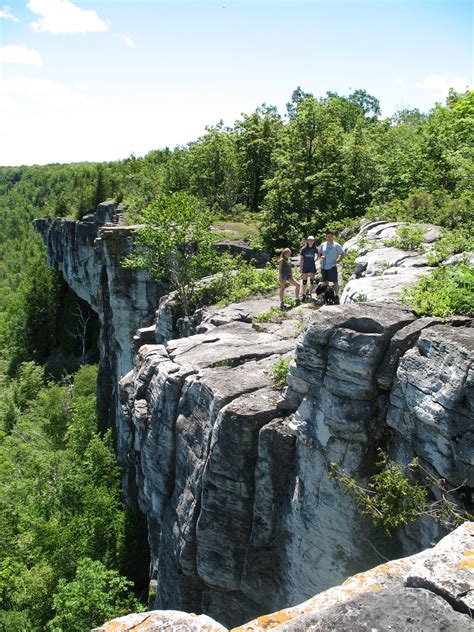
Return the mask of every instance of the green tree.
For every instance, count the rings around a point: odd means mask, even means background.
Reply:
[[[79,562],[76,574],[72,581],[60,580],[53,602],[57,615],[48,623],[48,629],[52,632],[86,632],[92,628],[100,625],[107,620],[132,612],[142,611],[143,608],[130,591],[132,584],[117,572],[106,568],[100,561],[84,558]]]
[[[162,283],[167,284],[176,292],[177,299],[186,317],[190,316],[198,280],[214,271],[216,259],[211,231],[212,217],[201,201],[185,192],[178,192],[168,196],[159,198],[143,212],[144,227],[138,231],[137,244],[141,249],[127,259],[124,265],[134,268],[145,268],[153,278]]]
[[[354,103],[361,108],[365,116],[369,116],[375,117],[380,116],[381,113],[380,102],[377,98],[370,94],[364,89],[357,89],[352,93],[348,96],[348,100]]]
[[[237,170],[236,149],[236,139],[233,131],[224,127],[222,120],[218,125],[206,128],[207,133],[189,146],[190,192],[204,199],[211,210],[229,214],[239,198],[239,182]]]
[[[299,102],[295,116],[289,122],[281,139],[281,143],[275,153],[276,171],[274,177],[267,181],[262,232],[265,242],[272,250],[286,245],[295,246],[301,239],[303,233],[324,226],[330,216],[336,218],[340,215],[341,203],[343,196],[343,164],[342,157],[344,138],[343,128],[326,101],[308,96]],[[299,235],[297,242],[293,241]]]
[[[274,168],[272,156],[283,128],[283,122],[275,107],[264,104],[253,113],[249,115],[243,115],[241,119],[236,122],[235,127],[238,159],[242,184],[242,193],[244,202],[251,211],[256,212],[260,209],[264,194],[264,183],[273,174]]]

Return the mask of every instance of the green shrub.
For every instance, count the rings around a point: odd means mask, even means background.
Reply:
[[[457,314],[461,315],[474,316],[474,266],[467,263],[461,263],[450,266],[441,266],[428,275],[419,279],[415,286],[403,289],[402,301],[408,305],[420,316],[429,316],[446,317]]]
[[[287,384],[288,372],[289,374],[290,360],[282,356],[271,368],[269,372],[275,385],[279,388],[283,388]]]
[[[399,226],[396,231],[396,236],[392,239],[384,241],[384,245],[399,248],[405,250],[413,250],[422,251],[424,231],[423,227],[415,224],[411,225],[407,225]]]
[[[221,272],[208,284],[198,289],[196,293],[195,306],[217,304],[224,306],[244,299],[256,294],[265,294],[278,288],[278,275],[275,267],[268,266],[263,269],[257,269],[248,263],[243,263],[229,256],[224,266],[225,270]]]
[[[351,276],[355,274],[355,259],[359,256],[359,252],[354,249],[345,254],[344,259],[342,271],[342,276],[344,285],[350,280]]]
[[[411,482],[406,473],[415,470],[419,462],[414,460],[406,466],[402,466],[395,462],[389,460],[386,454],[380,450],[380,458],[377,464],[379,472],[372,476],[366,488],[359,486],[355,479],[340,472],[337,464],[331,463],[330,478],[336,478],[344,487],[346,491],[354,494],[357,506],[363,514],[370,517],[375,526],[381,526],[389,534],[394,528],[415,520],[425,511],[427,500],[427,491],[423,486]]]
[[[433,476],[420,465],[417,458],[404,465],[391,460],[383,450],[379,450],[379,458],[376,464],[377,471],[369,480],[366,487],[359,485],[355,478],[347,475],[335,462],[330,464],[329,479],[335,479],[342,484],[346,492],[354,495],[356,504],[361,513],[369,517],[375,526],[382,527],[388,535],[398,527],[414,521],[423,516],[429,517],[451,530],[466,520],[472,520],[472,515],[460,509],[449,495],[457,489],[448,489],[443,481]],[[437,500],[430,500],[430,491],[433,487],[437,489]]]
[[[284,319],[286,314],[285,311],[276,306],[271,308],[267,311],[260,314],[254,318],[254,322],[260,323],[265,322],[281,322],[282,319]]]
[[[458,230],[451,230],[445,229],[441,238],[435,242],[433,248],[428,254],[427,258],[429,266],[437,265],[452,255],[465,252],[474,252],[474,239],[464,231]]]

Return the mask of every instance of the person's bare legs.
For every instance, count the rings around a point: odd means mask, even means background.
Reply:
[[[296,280],[292,278],[292,279],[288,282],[295,287],[295,299],[297,299],[297,301],[299,297],[300,285]]]
[[[315,276],[315,273],[302,273],[303,298],[303,300],[307,297],[311,297]]]
[[[286,281],[280,281],[280,291],[279,289],[280,304],[282,304],[284,300],[284,291],[286,287]]]

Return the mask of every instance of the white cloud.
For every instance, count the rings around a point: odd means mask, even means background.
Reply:
[[[131,48],[135,48],[135,45],[133,41],[129,36],[122,34],[121,36],[127,47]]]
[[[405,81],[403,77],[401,76],[399,76],[394,79],[394,81],[395,83],[400,86],[404,86],[405,85]]]
[[[87,103],[87,98],[70,87],[45,79],[34,79],[23,77],[13,77],[6,79],[0,80],[0,94],[3,98],[2,109],[4,111],[15,106],[22,110],[25,106],[34,105],[45,105],[49,107],[53,106],[59,108],[70,105]]]
[[[452,88],[456,91],[463,92],[469,87],[469,81],[462,77],[454,76],[432,74],[425,77],[422,81],[417,83],[416,86],[423,89],[428,90],[437,96],[442,97],[447,96],[449,89]]]
[[[69,0],[30,0],[26,6],[34,13],[40,16],[39,20],[30,24],[34,30],[58,34],[85,33],[92,32],[102,32],[110,30],[108,24],[100,18],[94,10],[83,10],[74,4]]]
[[[14,22],[19,22],[19,20],[15,15],[11,13],[10,8],[8,5],[4,5],[0,10],[0,19],[10,20]]]
[[[41,56],[35,49],[20,45],[9,45],[0,47],[0,63],[21,64],[37,66],[41,67],[43,63]]]

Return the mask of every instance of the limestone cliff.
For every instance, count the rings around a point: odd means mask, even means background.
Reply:
[[[296,342],[290,324],[252,325],[251,318],[266,306],[255,301],[208,314],[199,328],[205,333],[159,345],[141,346],[134,370],[122,380],[123,402],[120,433],[128,442],[128,454],[135,465],[140,507],[148,518],[153,573],[158,589],[155,607],[206,613],[225,625],[235,625],[250,616],[297,603],[380,561],[380,555],[390,558],[418,551],[444,534],[432,521],[422,519],[387,542],[357,511],[353,501],[328,474],[331,461],[363,482],[372,471],[376,447],[383,445],[393,458],[405,463],[417,455],[425,468],[454,486],[472,487],[472,354],[474,338],[469,318],[442,325],[434,319],[416,319],[411,312],[396,304],[364,304],[326,307],[316,311],[300,308],[307,327]],[[282,398],[272,386],[267,371],[280,355],[292,356],[295,351],[288,387]]]
[[[418,319],[398,302],[353,304],[314,309],[311,305],[291,310],[289,319],[274,323],[255,323],[254,318],[276,303],[276,297],[255,299],[222,309],[210,309],[198,315],[196,335],[174,340],[168,300],[163,299],[154,326],[152,320],[160,289],[142,273],[123,270],[119,262],[133,244],[133,228],[101,223],[99,216],[82,221],[38,220],[35,225],[45,238],[50,265],[62,271],[70,286],[96,309],[101,319],[101,381],[110,383],[106,391],[114,425],[119,457],[126,468],[125,493],[135,495],[147,521],[151,560],[150,576],[157,587],[155,607],[204,613],[231,627],[261,614],[294,605],[387,558],[415,553],[444,536],[444,531],[429,520],[420,520],[387,542],[356,509],[353,501],[328,474],[331,461],[364,483],[373,470],[375,450],[382,445],[392,457],[403,463],[417,456],[425,468],[454,487],[460,487],[459,503],[469,498],[472,489],[474,393],[472,359],[474,337],[470,319],[459,318],[443,324],[435,319]],[[282,395],[274,386],[268,371],[282,355],[292,360],[288,387]],[[133,348],[139,348],[133,364]]]

